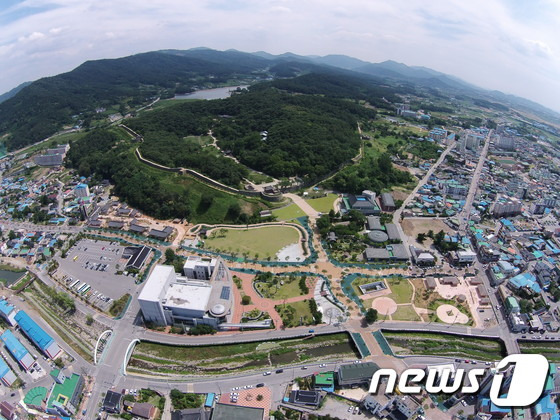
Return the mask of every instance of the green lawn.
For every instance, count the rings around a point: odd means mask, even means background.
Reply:
[[[409,321],[421,321],[421,319],[416,312],[412,306],[413,305],[402,305],[397,307],[397,311],[392,315],[392,320]]]
[[[303,294],[299,286],[300,277],[298,276],[294,277],[285,276],[278,278],[279,282],[275,285],[268,282],[257,282],[255,285],[265,298],[277,300],[300,296]],[[283,285],[280,285],[280,281],[282,281]]]
[[[302,325],[311,325],[313,322],[313,317],[310,310],[309,303],[306,299],[305,301],[296,302],[287,304],[276,305],[275,308],[282,319],[284,326],[288,328],[291,327],[296,327]]]
[[[305,214],[301,208],[295,204],[290,204],[290,205],[280,208],[272,210],[272,214],[277,217],[278,220],[283,221],[289,221],[301,217],[305,216]]]
[[[284,247],[299,241],[299,233],[296,228],[285,226],[272,226],[250,229],[223,229],[225,234],[220,234],[221,229],[210,232],[210,236],[205,242],[205,247],[209,249],[222,251],[228,253],[236,253],[240,255],[247,252],[251,257],[260,258],[275,257],[277,252]]]
[[[392,293],[387,296],[392,299],[398,304],[411,303],[413,291],[413,289],[407,279],[398,277],[399,278],[387,278],[386,281],[390,288]]]
[[[326,197],[316,198],[306,200],[308,204],[316,210],[316,211],[324,213],[328,213],[329,211],[334,209],[334,203],[338,195],[330,193]]]

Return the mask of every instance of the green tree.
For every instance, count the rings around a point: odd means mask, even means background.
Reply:
[[[378,312],[376,309],[370,308],[366,311],[365,319],[368,324],[372,324],[377,321],[378,317]]]
[[[242,297],[242,305],[249,305],[251,302],[251,297],[247,295],[246,295]]]
[[[176,255],[172,248],[167,248],[165,252],[166,263],[171,264],[175,261]]]
[[[417,238],[416,237],[417,242],[421,243],[421,244],[425,241],[426,237],[426,234],[422,233],[418,233]]]

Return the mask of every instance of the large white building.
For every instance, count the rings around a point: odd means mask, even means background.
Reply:
[[[181,276],[177,274],[172,266],[156,265],[138,298],[145,322],[161,325],[190,325],[207,324],[217,328],[219,324],[225,321],[232,308],[232,282],[231,275],[222,259],[198,259],[194,258],[186,261],[184,269],[186,276]]]

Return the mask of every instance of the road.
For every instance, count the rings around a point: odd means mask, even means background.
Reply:
[[[472,206],[478,187],[480,178],[486,159],[487,154],[489,149],[490,141],[493,130],[490,130],[486,137],[484,146],[479,158],[476,168],[471,181],[465,204],[459,216],[459,225],[458,232],[463,235],[466,233],[466,228],[470,217]]]
[[[430,168],[426,173],[423,178],[419,181],[414,189],[408,196],[400,207],[393,213],[393,224],[395,224],[399,232],[400,237],[403,238],[403,243],[405,246],[407,254],[410,258],[410,247],[414,242],[414,237],[412,239],[405,235],[400,222],[401,222],[402,212],[406,207],[415,197],[420,188],[427,183],[430,177],[445,159],[448,154],[456,147],[456,143],[452,143],[443,151],[438,159]]]

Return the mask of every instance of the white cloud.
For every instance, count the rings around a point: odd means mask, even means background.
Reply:
[[[45,38],[45,34],[44,34],[40,32],[33,32],[27,36],[23,36],[17,39],[21,42],[30,42],[38,40]]]

